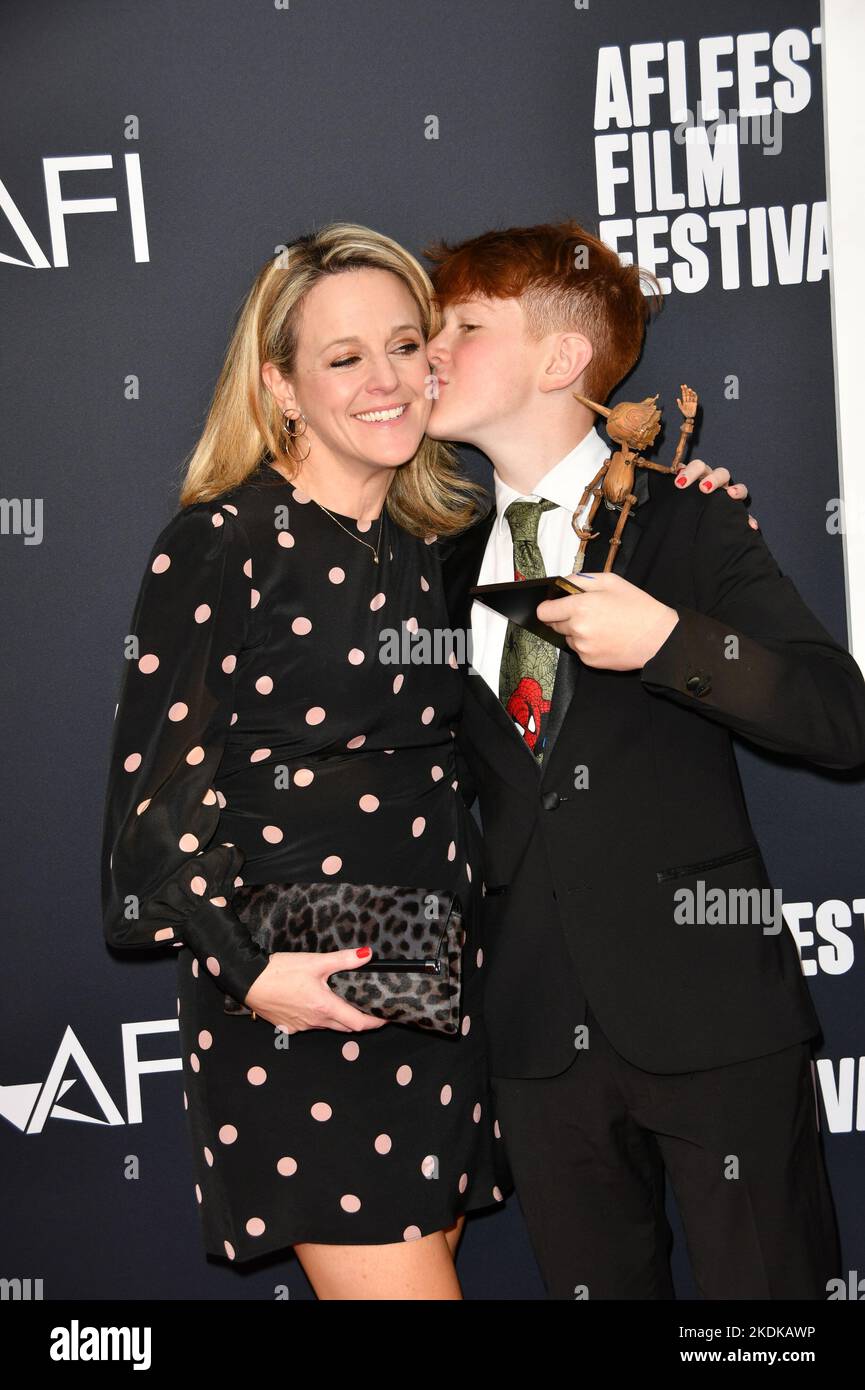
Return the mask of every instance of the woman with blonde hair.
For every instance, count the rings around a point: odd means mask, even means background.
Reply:
[[[425,343],[439,326],[430,281],[420,264],[397,243],[365,227],[337,222],[291,243],[261,269],[241,309],[200,440],[188,464],[178,511],[152,546],[135,608],[112,743],[103,843],[103,930],[112,946],[177,947],[179,1024],[186,1103],[205,1249],[237,1263],[292,1245],[319,1298],[459,1299],[454,1256],[466,1211],[499,1205],[512,1184],[491,1107],[482,1016],[483,952],[479,936],[480,836],[460,793],[453,745],[462,687],[456,659],[434,640],[420,661],[412,639],[448,631],[435,538],[462,530],[478,515],[480,489],[460,475],[453,452],[424,434],[433,396]],[[424,927],[410,917],[419,902],[444,902],[447,923],[461,923],[459,1018],[448,1033],[426,1018],[404,1023],[354,1006],[327,979],[361,985],[370,952],[343,922],[365,923],[386,890],[399,927],[389,949],[409,956]],[[323,902],[336,924],[330,937],[313,939]],[[424,1013],[430,983],[413,985],[412,1007]],[[288,913],[295,892],[306,893],[303,912]],[[283,936],[260,934],[279,920]]]

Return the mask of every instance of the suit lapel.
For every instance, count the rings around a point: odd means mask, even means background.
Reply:
[[[476,583],[496,514],[493,506],[487,515],[458,537],[443,566],[443,578],[447,608],[452,627],[469,635],[472,600],[468,590]]]

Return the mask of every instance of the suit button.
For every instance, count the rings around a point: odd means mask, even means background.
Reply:
[[[711,692],[712,686],[711,679],[708,674],[698,671],[689,676],[685,683],[686,690],[696,697],[701,697],[706,695]]]
[[[542,804],[545,810],[549,810],[556,809],[563,799],[557,791],[551,791],[544,794],[542,798]]]

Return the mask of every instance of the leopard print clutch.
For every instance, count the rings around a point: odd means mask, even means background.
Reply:
[[[462,947],[464,940],[460,899],[449,890],[342,883],[286,883],[240,886],[230,903],[257,943],[269,954],[284,950],[333,951],[368,944],[374,952],[369,962],[355,970],[337,971],[328,977],[329,988],[355,1007],[373,1016],[446,1034],[459,1032]],[[249,1015],[252,1011],[229,994],[224,995],[224,1012]]]

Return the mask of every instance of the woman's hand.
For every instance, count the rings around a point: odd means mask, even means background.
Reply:
[[[337,971],[361,967],[371,956],[370,948],[360,948],[367,953],[362,957],[356,948],[328,952],[285,951],[272,953],[265,968],[252,984],[243,1002],[257,1014],[288,1034],[315,1028],[327,1028],[344,1032],[365,1031],[379,1027],[388,1022],[358,1010],[334,993],[327,984],[327,977]]]
[[[694,459],[682,468],[676,478],[676,485],[684,489],[694,482],[699,480],[700,489],[706,492],[713,491],[723,487],[733,500],[744,500],[748,495],[748,486],[743,483],[730,483],[730,471],[720,466],[713,469],[701,459]],[[756,518],[750,513],[747,520],[752,529],[760,529]]]

